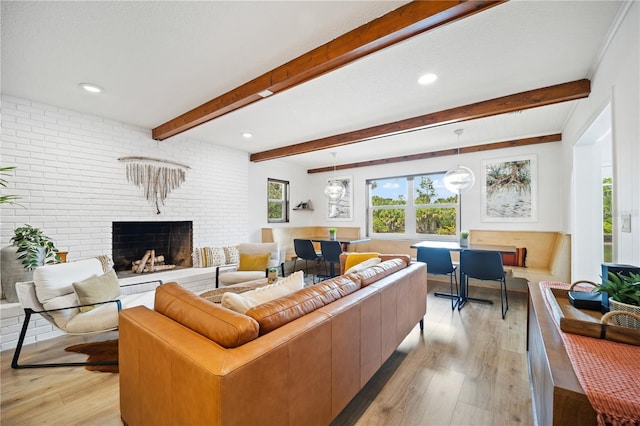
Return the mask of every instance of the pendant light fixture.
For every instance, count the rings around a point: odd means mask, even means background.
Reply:
[[[470,189],[475,184],[475,176],[470,168],[459,165],[445,173],[443,180],[446,188],[453,193],[460,194]],[[458,137],[457,155],[459,160],[460,148],[460,136],[463,132],[463,129],[457,129],[453,131]]]
[[[336,164],[335,162],[336,152],[331,152],[334,159],[334,164],[333,179],[329,181],[327,185],[324,190],[324,194],[329,200],[334,202],[342,198],[346,194],[346,189],[343,183],[335,177],[336,171]]]

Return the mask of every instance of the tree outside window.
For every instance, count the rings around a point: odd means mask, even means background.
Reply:
[[[613,179],[610,177],[604,177],[602,183],[603,205],[603,262],[613,262],[612,247],[613,226],[612,221],[613,214],[612,195]]]
[[[369,235],[380,235],[412,237],[436,236],[443,239],[453,238],[457,232],[458,196],[447,191],[443,184],[443,172],[423,175],[376,179],[368,181],[369,201]]]
[[[289,182],[281,180],[269,178],[268,181],[268,223],[278,223],[289,222]]]

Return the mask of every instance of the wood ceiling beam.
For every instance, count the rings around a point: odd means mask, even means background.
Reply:
[[[261,92],[267,90],[275,94],[334,70],[363,57],[414,36],[454,21],[464,18],[502,3],[507,0],[441,0],[437,1],[414,1],[390,12],[286,63],[244,84],[152,129],[152,137],[156,140],[163,140],[262,99]]]
[[[335,165],[335,170],[343,170],[364,167],[383,165],[400,162],[420,160],[453,155],[458,155],[458,149],[455,148],[451,149],[401,156],[339,165]],[[500,149],[552,142],[557,142],[562,140],[562,133],[512,140],[472,146],[460,148],[460,154]],[[308,174],[334,171],[334,166],[329,166],[325,167],[306,170]]]
[[[251,154],[250,161],[257,162],[339,147],[355,143],[453,123],[477,119],[569,101],[588,97],[590,93],[590,81],[586,79],[555,85],[484,101],[394,122],[384,124],[274,149]]]

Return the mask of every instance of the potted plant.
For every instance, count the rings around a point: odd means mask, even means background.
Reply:
[[[13,202],[21,197],[13,195],[4,195],[0,194],[0,204],[8,203],[9,204],[18,204]],[[13,166],[9,166],[5,167],[0,167],[0,176],[9,174],[7,172],[14,170],[16,168]],[[5,188],[7,187],[7,182],[4,178],[0,178],[0,187]]]
[[[29,225],[14,229],[14,235],[11,239],[12,245],[2,249],[2,286],[3,292],[8,302],[18,302],[15,286],[15,282],[26,281],[31,281],[33,272],[36,267],[47,264],[59,263],[58,251],[51,239],[40,230]]]
[[[468,240],[469,232],[467,231],[461,231],[460,234],[460,240],[459,245],[462,247],[467,247],[468,245]]]
[[[609,278],[604,280],[602,284],[597,285],[594,291],[598,291],[602,293],[607,293],[609,300],[609,305],[612,311],[620,311],[633,312],[640,315],[640,274],[636,274],[631,272],[627,273],[620,272],[616,274],[609,272],[608,274]],[[640,322],[630,317],[624,316],[618,316],[613,318],[614,323],[622,326],[640,329]]]
[[[333,228],[329,228],[329,234],[330,240],[336,240],[336,235],[337,229],[332,227]]]

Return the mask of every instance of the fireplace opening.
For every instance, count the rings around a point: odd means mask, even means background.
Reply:
[[[184,268],[193,266],[191,254],[193,246],[193,238],[192,221],[171,221],[167,222],[112,222],[112,255],[114,263],[114,268],[120,277],[133,274],[134,262],[139,261],[144,258],[147,251],[155,251],[156,257],[163,257],[162,265],[174,265],[176,269]],[[152,272],[148,266],[146,272]],[[174,267],[168,266],[164,270]]]

